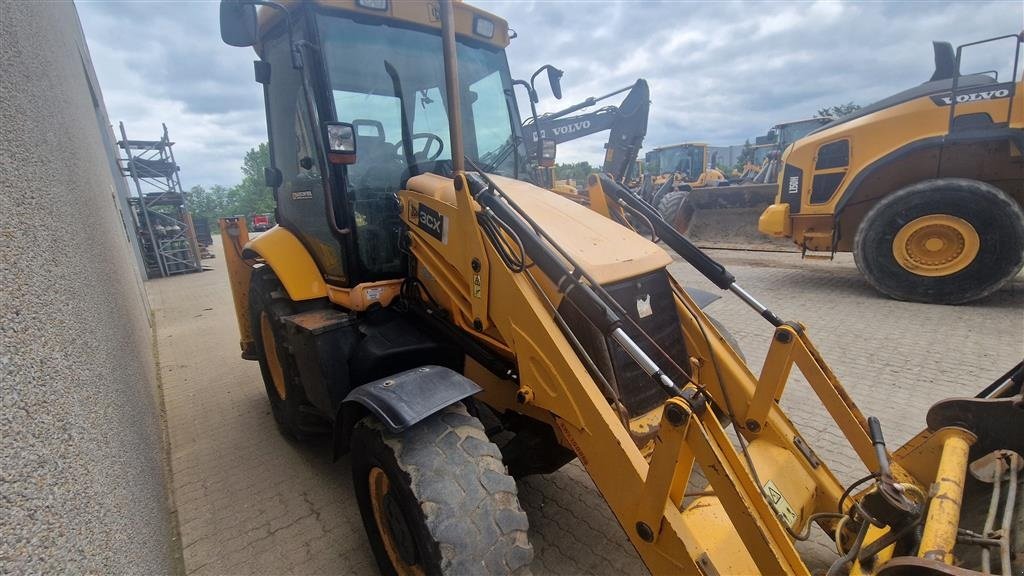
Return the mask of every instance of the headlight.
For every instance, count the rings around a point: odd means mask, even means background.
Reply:
[[[485,18],[477,16],[474,21],[474,32],[478,35],[489,39],[493,38],[495,27],[494,22]]]
[[[388,9],[388,0],[357,0],[357,5],[364,8],[374,10],[380,11],[384,11]]]

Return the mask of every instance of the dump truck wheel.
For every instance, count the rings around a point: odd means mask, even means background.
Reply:
[[[252,332],[261,372],[273,416],[281,432],[289,437],[300,438],[305,436],[300,425],[303,407],[309,404],[304,393],[296,364],[292,354],[284,344],[285,340],[283,318],[294,313],[292,305],[280,283],[268,266],[254,270],[250,284],[249,303]]]
[[[854,242],[855,262],[870,284],[883,293],[895,299],[938,304],[962,304],[987,296],[1014,277],[1024,265],[1024,213],[1019,205],[1003,191],[986,183],[967,179],[946,178],[926,181],[906,187],[882,199],[868,212],[858,229]]]
[[[657,206],[659,212],[664,220],[671,225],[681,234],[685,234],[692,219],[694,211],[693,207],[686,203],[686,199],[690,196],[690,190],[681,190],[667,193],[661,198]]]
[[[732,333],[727,328],[714,318],[708,315],[708,318],[714,326],[730,346],[745,363],[746,361],[746,357],[742,350],[738,341]]]
[[[462,404],[455,404],[398,434],[391,433],[374,417],[368,416],[355,425],[351,441],[353,480],[362,519],[381,573],[401,576],[409,574],[505,574],[523,572],[532,560],[533,550],[527,537],[528,520],[518,501],[516,483],[507,475],[498,447],[489,441],[479,420],[469,415]]]

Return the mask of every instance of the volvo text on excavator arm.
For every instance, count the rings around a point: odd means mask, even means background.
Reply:
[[[617,181],[623,181],[634,164],[646,135],[650,102],[650,94],[647,82],[639,78],[633,85],[619,89],[599,97],[591,97],[579,103],[559,111],[538,116],[536,122],[531,118],[524,123],[524,133],[532,159],[536,160],[538,139],[552,139],[557,145],[607,130],[611,132],[605,145],[606,151],[601,171],[613,175]],[[604,99],[629,91],[619,106],[609,105],[587,113],[570,115],[580,110],[591,107]]]

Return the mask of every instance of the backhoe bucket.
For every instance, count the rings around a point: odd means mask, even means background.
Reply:
[[[759,233],[757,225],[759,216],[774,200],[777,190],[777,183],[765,184],[750,184],[701,188],[671,193],[664,197],[658,207],[665,219],[690,240],[702,248],[746,249],[795,252],[800,250],[788,239],[773,238]]]

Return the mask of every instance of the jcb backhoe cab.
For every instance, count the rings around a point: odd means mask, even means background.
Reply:
[[[863,417],[796,322],[785,322],[736,283],[734,276],[671,229],[650,205],[604,174],[588,179],[591,198],[642,216],[664,242],[720,288],[732,292],[772,325],[773,339],[761,376],[756,378],[701,308],[665,269],[673,260],[664,249],[595,211],[521,180],[523,151],[502,155],[521,127],[504,55],[509,33],[504,20],[460,2],[414,3],[378,0],[266,3],[258,15],[251,3],[227,0],[222,5],[222,37],[230,44],[257,47],[257,78],[264,86],[273,166],[267,175],[278,200],[277,226],[249,242],[243,218],[220,221],[244,356],[258,361],[273,414],[284,433],[301,438],[328,429],[337,454],[349,453],[357,500],[375,557],[385,574],[498,574],[522,571],[532,559],[527,523],[512,476],[551,472],[578,456],[649,569],[656,574],[809,574],[794,545],[816,524],[844,543],[836,571],[851,563],[858,573],[896,574],[908,565],[945,569],[954,561],[959,516],[968,462],[989,455],[996,483],[1019,469],[1020,440],[985,427],[992,422],[1017,423],[1024,368],[1019,366],[979,399],[956,399],[940,406],[915,444],[889,455],[878,424]],[[871,475],[847,491],[782,411],[780,399],[793,366],[801,371]],[[740,449],[726,436],[721,423],[734,422]],[[698,467],[708,484],[687,489]],[[963,525],[988,539],[984,526]]]
[[[776,201],[760,217],[759,228],[764,234],[790,238],[806,251],[853,252],[858,267],[870,284],[886,295],[903,300],[948,304],[966,303],[992,293],[1016,275],[1024,264],[1024,85],[1021,78],[1021,47],[1024,34],[992,38],[953,49],[949,43],[935,42],[935,72],[927,82],[884,99],[838,119],[800,139],[785,153]],[[984,49],[998,49],[1003,61],[1013,63],[1000,72],[964,69],[963,56]]]

